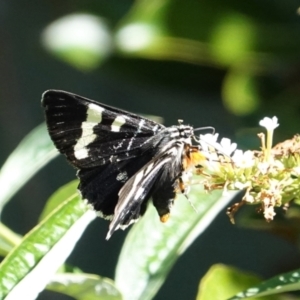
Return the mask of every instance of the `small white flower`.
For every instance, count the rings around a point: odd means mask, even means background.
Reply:
[[[299,176],[300,174],[300,168],[298,165],[296,168],[295,166],[292,170],[292,174],[296,176]]]
[[[275,210],[274,212],[274,207],[272,206],[268,206],[270,207],[266,207],[265,206],[264,211],[263,213],[266,220],[269,221],[273,220],[275,215],[276,215]]]
[[[232,157],[232,161],[233,161],[236,167],[243,168],[248,168],[252,167],[255,163],[254,156],[252,151],[248,150],[244,152],[241,150],[237,149],[234,153]]]
[[[210,172],[215,173],[213,174],[218,174],[220,172],[221,168],[221,166],[219,162],[218,163],[218,158],[216,155],[216,159],[212,159],[212,156],[208,158],[210,159],[206,161],[203,164],[203,166]]]
[[[217,133],[215,134],[210,134],[200,135],[200,139],[199,141],[201,146],[204,151],[209,151],[209,150],[212,146],[214,149],[217,144],[218,144],[217,141],[219,135]]]
[[[266,162],[259,162],[257,165],[257,167],[261,174],[265,175],[266,173],[267,175],[270,165],[270,164]]]
[[[278,122],[278,118],[275,116],[273,116],[273,118],[266,117],[259,122],[259,125],[266,128],[268,131],[273,130],[279,126]]]
[[[255,201],[254,195],[253,197],[250,193],[246,193],[244,197],[243,196],[243,200],[244,200],[248,203],[254,203]]]
[[[269,179],[269,185],[268,192],[272,194],[273,196],[273,194],[277,194],[279,191],[279,181],[275,179]]]
[[[203,134],[205,135],[200,134],[200,140],[207,141],[205,142],[211,143],[215,143],[217,141],[219,134],[217,133],[213,134],[207,133],[209,134]]]
[[[222,153],[228,156],[229,156],[236,150],[237,146],[237,144],[235,143],[231,143],[231,140],[227,138],[222,138],[221,142],[220,143],[221,149],[217,149]]]
[[[234,183],[234,187],[238,189],[238,190],[242,190],[247,188],[251,186],[251,182],[248,182],[248,181],[244,183],[238,181]]]
[[[279,160],[275,160],[272,164],[272,166],[275,170],[276,169],[277,172],[284,170],[285,168],[284,164],[280,161]]]
[[[200,135],[200,142],[201,146],[204,151],[208,151],[212,148],[213,148],[219,152],[219,153],[224,155],[229,156],[234,152],[237,147],[237,143],[231,143],[231,140],[227,138],[222,138],[221,142],[219,143],[217,142],[218,136],[218,134],[213,134],[215,135],[209,134],[205,134],[207,135]]]

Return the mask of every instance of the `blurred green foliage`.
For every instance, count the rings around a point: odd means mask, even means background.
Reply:
[[[58,56],[75,67],[86,69],[92,69],[110,55],[123,55],[148,59],[163,60],[171,60],[222,69],[226,72],[222,85],[222,94],[225,107],[233,114],[239,116],[245,116],[258,113],[267,99],[263,96],[263,91],[256,81],[263,77],[267,77],[271,80],[275,80],[278,75],[283,81],[286,75],[284,71],[292,64],[297,62],[297,55],[300,49],[300,44],[295,41],[300,33],[297,22],[299,18],[297,14],[298,7],[288,3],[275,5],[271,2],[262,3],[255,1],[250,6],[234,1],[221,2],[215,1],[180,1],[162,0],[146,1],[140,0],[135,3],[115,27],[108,30],[109,22],[103,21],[100,11],[97,23],[88,25],[96,18],[92,15],[85,15],[86,19],[81,14],[70,16],[74,20],[73,24],[65,17],[49,26],[44,34],[46,47]],[[82,38],[82,28],[87,28],[84,37],[91,35],[91,42],[87,42],[88,38]],[[77,45],[69,46],[69,40],[77,40]],[[65,34],[67,38],[61,39],[61,44],[57,45],[60,36]],[[288,93],[289,86],[286,86],[282,93]],[[53,40],[49,36],[53,26],[56,31],[51,34]],[[98,48],[94,46],[96,40]]]

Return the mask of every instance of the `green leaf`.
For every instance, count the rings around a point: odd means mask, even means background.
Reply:
[[[76,193],[66,200],[60,205],[46,218],[26,235],[21,242],[2,262],[0,266],[0,299],[12,300],[13,299],[34,299],[37,295],[46,285],[60,266],[62,265],[74,247],[77,241],[86,227],[95,217],[95,213],[91,210],[87,210],[86,206]]]
[[[114,285],[113,281],[107,278],[102,278],[96,275],[90,274],[59,273],[55,275],[50,284],[47,285],[47,290],[51,290],[53,291],[62,293],[72,297],[78,300],[120,300],[122,299],[121,295]]]
[[[206,228],[214,219],[218,212],[224,208],[231,198],[230,196],[222,197],[220,191],[208,194],[199,186],[194,186],[189,196],[190,200],[196,208],[197,212],[194,211],[192,207],[185,198],[181,197],[176,200],[170,219],[165,225],[159,222],[156,210],[152,206],[148,208],[146,215],[135,225],[129,233],[126,239],[121,252],[116,270],[116,284],[125,299],[135,300],[136,299],[151,300],[163,282],[171,268],[177,259],[187,248]]]
[[[197,300],[222,300],[227,299],[234,294],[250,286],[261,282],[261,279],[259,277],[249,273],[243,272],[235,268],[227,266],[220,264],[212,266],[205,276],[202,279],[199,286],[199,291],[197,296]],[[257,300],[271,300],[271,298],[261,298],[254,298]],[[274,300],[279,298],[272,298]],[[216,286],[218,287],[216,290]]]
[[[45,206],[40,216],[39,221],[41,221],[46,217],[55,209],[66,199],[71,195],[76,194],[77,192],[78,180],[74,180],[64,185],[54,192],[51,196],[47,201]]]
[[[293,271],[286,273],[278,275],[257,285],[253,286],[229,299],[230,300],[236,300],[248,298],[260,297],[268,295],[272,295],[285,292],[289,292],[293,291],[300,290],[300,269],[298,269]],[[278,299],[273,296],[269,299]],[[262,299],[266,299],[265,297]]]
[[[0,184],[1,188],[0,201],[0,213],[7,201],[41,168],[57,155],[58,153],[48,135],[45,124],[41,124],[30,132],[19,144],[15,150],[11,154],[6,161],[0,171]],[[12,248],[20,243],[21,237],[12,231],[3,224],[0,223],[0,255],[5,256]]]
[[[0,184],[1,188],[0,199],[0,213],[5,204],[28,180],[46,164],[58,154],[58,153],[48,135],[45,124],[41,124],[30,132],[20,143],[14,151],[13,151],[4,164],[0,172]]]
[[[0,256],[6,256],[13,248],[15,246],[19,244],[20,244],[22,237],[11,230],[2,223],[0,221]]]

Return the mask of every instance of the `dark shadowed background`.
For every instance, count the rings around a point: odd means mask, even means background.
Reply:
[[[300,20],[298,1],[289,0],[283,1],[193,0],[181,1],[175,0],[131,1],[127,0],[91,1],[1,0],[0,5],[0,157],[2,163],[28,132],[44,120],[40,102],[42,92],[51,88],[65,90],[140,114],[152,115],[162,118],[165,125],[175,125],[179,118],[196,127],[213,126],[220,135],[231,138],[243,149],[254,149],[260,146],[255,134],[259,132],[258,123],[264,116],[278,116],[280,125],[275,134],[275,140],[279,142],[291,137],[299,131],[300,103]],[[237,217],[237,225],[231,225],[224,210],[209,228],[184,254],[178,261],[155,299],[194,299],[200,279],[212,264],[221,262],[254,272],[266,278],[281,272],[299,268],[299,254],[296,240],[285,234],[283,238],[270,232],[275,224],[263,224],[268,230],[254,230],[251,225],[244,228],[242,218],[246,211],[255,212],[255,207],[243,208]],[[59,186],[75,178],[75,173],[62,156],[50,163],[23,188],[7,205],[2,216],[2,222],[20,234],[25,234],[35,225],[46,200]],[[113,278],[116,261],[125,236],[127,232],[118,232],[107,242],[104,237],[109,226],[106,221],[98,219],[88,229],[67,261],[87,272]],[[38,299],[69,299],[45,291]]]

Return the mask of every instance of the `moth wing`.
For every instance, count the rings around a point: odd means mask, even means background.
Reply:
[[[133,176],[129,179],[119,192],[119,197],[118,202],[115,208],[113,220],[111,221],[106,239],[109,239],[112,234],[120,227],[124,229],[132,223],[137,221],[141,215],[145,212],[146,205],[151,195],[152,189],[160,175],[163,169],[164,165],[171,161],[174,158],[167,153],[163,153],[149,162],[142,168]]]
[[[138,156],[140,150],[140,146],[146,143],[152,136],[165,127],[155,122],[126,111],[109,106],[68,92],[55,90],[49,90],[44,93],[42,97],[42,104],[45,110],[46,120],[50,136],[59,151],[66,156],[69,162],[77,168],[89,168],[111,163],[114,159],[119,161]]]
[[[139,159],[133,158],[114,163],[104,165],[93,168],[85,169],[80,169],[77,174],[80,180],[78,188],[80,190],[82,198],[86,200],[98,213],[102,217],[106,219],[112,219],[114,213],[114,209],[117,204],[119,198],[118,194],[121,189],[128,180],[150,160],[147,155],[137,158]]]

